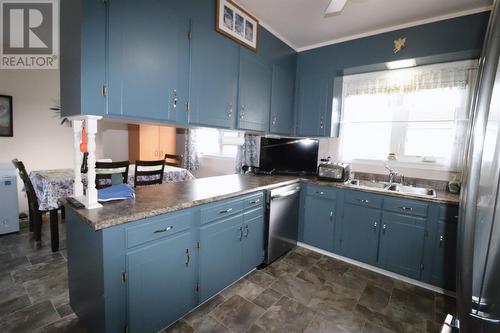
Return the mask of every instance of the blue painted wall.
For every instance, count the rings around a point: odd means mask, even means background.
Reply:
[[[435,62],[466,59],[478,57],[480,53],[489,17],[489,12],[480,13],[441,21],[399,30],[376,35],[327,46],[302,52],[298,56],[298,73],[320,73],[326,71],[331,74],[340,75],[347,68],[384,63],[390,61],[412,58],[427,58],[427,62]],[[394,54],[392,41],[400,37],[407,37],[407,46],[401,52]]]

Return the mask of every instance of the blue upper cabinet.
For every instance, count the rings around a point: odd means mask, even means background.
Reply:
[[[103,92],[106,85],[106,30],[107,10],[105,2],[101,0],[73,0],[73,1],[60,1],[61,16],[60,43],[61,112],[62,116],[87,115],[104,115],[106,111],[106,99]]]
[[[289,135],[293,134],[293,120],[294,100],[295,78],[295,66],[289,66],[287,67],[280,64],[273,65],[272,91],[270,128],[270,132],[274,134]]]
[[[186,103],[188,99],[189,59],[189,42],[188,35],[190,28],[190,21],[187,15],[183,13],[176,1],[164,1],[148,0],[144,1],[122,0],[124,1],[109,1],[109,107],[108,114],[113,115],[147,120],[149,119],[183,124],[187,123]]]
[[[189,123],[195,125],[202,125],[223,128],[234,128],[237,115],[237,103],[239,60],[239,44],[215,31],[215,1],[200,1],[193,5],[195,12],[192,21],[192,32],[191,47],[190,100]]]
[[[297,79],[296,114],[296,136],[311,136],[316,137],[329,136],[330,130],[331,113],[332,107],[333,85],[333,79],[327,74],[322,73],[320,74],[300,74]]]
[[[268,130],[271,99],[271,82],[272,74],[271,65],[249,51],[242,49],[240,59],[238,106],[239,110],[238,115],[238,128],[244,130],[259,131],[264,132]]]

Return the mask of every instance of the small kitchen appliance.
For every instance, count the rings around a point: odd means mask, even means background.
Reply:
[[[332,181],[337,182],[344,182],[349,180],[350,174],[350,165],[342,163],[332,163],[328,160],[322,160],[322,163],[318,167],[318,178],[324,180]]]

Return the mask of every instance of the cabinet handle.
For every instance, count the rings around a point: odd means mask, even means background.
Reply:
[[[371,202],[370,201],[366,199],[358,199],[359,202],[367,204]]]
[[[277,121],[277,116],[274,116],[272,121],[272,125],[276,125]]]
[[[174,111],[177,107],[177,103],[178,101],[177,92],[175,88],[172,93],[173,99],[173,105]]]
[[[225,214],[229,213],[233,210],[232,208],[228,208],[228,209],[220,211],[219,214]]]
[[[228,118],[231,118],[232,116],[233,110],[233,106],[230,102],[230,104],[228,104],[228,110],[227,114]]]
[[[385,235],[386,228],[387,230],[387,225],[385,224],[383,224],[382,230]]]
[[[375,231],[376,231],[378,226],[378,222],[376,220],[373,225],[374,232]]]
[[[316,194],[320,195],[324,195],[325,193],[322,191],[316,191]]]
[[[175,228],[173,227],[175,226],[169,226],[169,227],[161,229],[156,230],[154,231],[155,235],[157,233],[161,233],[169,231]]]
[[[186,267],[188,267],[190,262],[190,254],[189,249],[186,249],[186,256],[187,258],[185,263]]]
[[[442,235],[440,235],[439,240],[439,247],[442,247],[443,245],[444,240],[444,236]]]
[[[243,228],[241,225],[239,229],[240,231],[239,240],[241,241],[243,237]]]
[[[245,225],[245,228],[246,232],[244,237],[247,238],[248,238],[249,232],[249,226],[247,225]]]
[[[333,217],[334,213],[332,210],[330,213],[330,222],[333,223],[334,221]]]
[[[256,200],[250,202],[250,204],[256,204],[260,202],[260,199],[256,199]]]
[[[411,207],[402,206],[398,208],[402,209],[400,210],[409,211],[413,211],[413,208]]]

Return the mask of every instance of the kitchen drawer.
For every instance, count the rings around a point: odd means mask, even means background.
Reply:
[[[256,208],[256,209],[245,211],[244,216],[244,220],[247,221],[258,218],[263,218],[264,216],[264,212],[262,208]]]
[[[398,213],[403,214],[418,216],[426,217],[428,213],[428,204],[416,201],[410,200],[399,199],[391,198],[384,198],[384,210]]]
[[[183,231],[192,228],[193,216],[191,212],[182,213],[166,216],[162,216],[151,218],[151,222],[144,221],[142,224],[132,227],[126,229],[126,246],[129,248],[151,241],[170,236]]]
[[[242,212],[244,208],[244,200],[241,197],[233,199],[225,200],[221,202],[216,202],[212,204],[207,205],[201,208],[201,222],[202,224],[211,222],[221,218]]]
[[[458,221],[458,214],[459,214],[458,210],[458,206],[447,205],[443,205],[439,207],[439,219],[445,221],[449,223],[457,223]]]
[[[308,195],[325,198],[326,199],[336,199],[337,191],[336,189],[323,186],[312,185],[308,185],[307,188],[307,195]]]
[[[244,208],[245,210],[249,209],[253,209],[258,207],[262,207],[264,202],[264,197],[263,192],[259,192],[259,193],[254,195],[248,196],[243,199],[244,203]]]
[[[381,208],[383,199],[382,197],[369,193],[358,191],[346,191],[345,198],[345,202],[361,206],[373,208]]]

